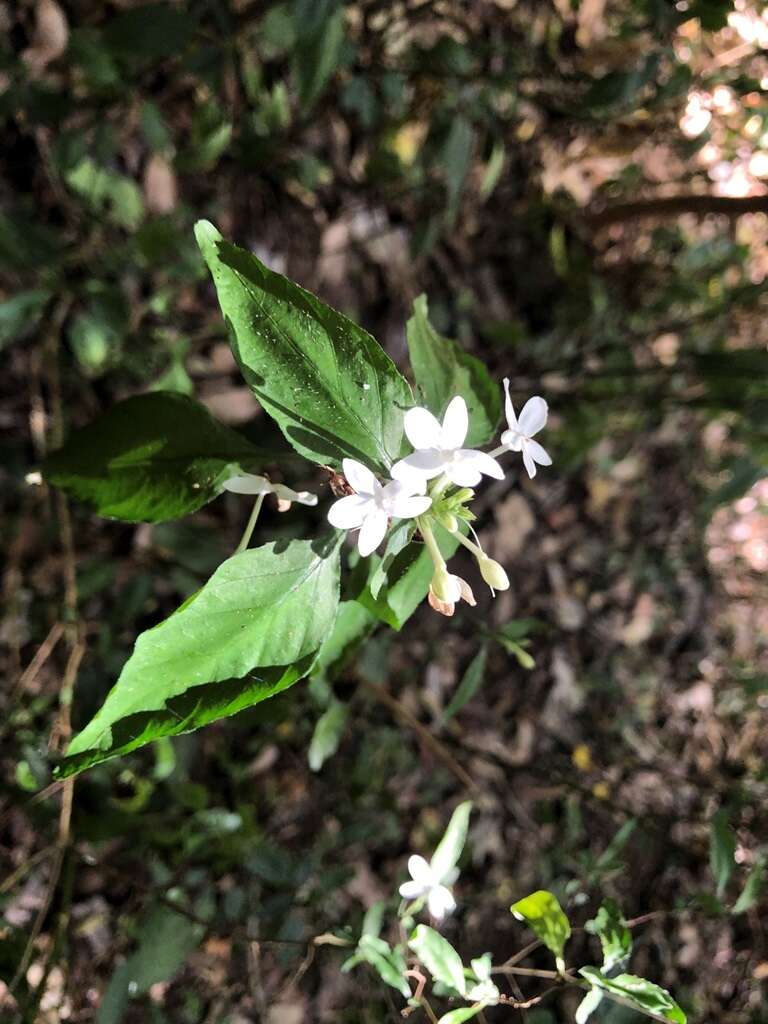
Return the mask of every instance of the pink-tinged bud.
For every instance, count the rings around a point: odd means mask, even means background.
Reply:
[[[459,577],[455,577],[459,582],[461,594],[461,598],[472,607],[475,607],[477,603],[470,585],[466,581]]]
[[[492,589],[499,590],[507,590],[510,586],[509,578],[500,563],[486,556],[478,558],[478,562],[481,574],[484,580]]]
[[[428,604],[437,612],[447,617],[453,616],[455,607],[455,603],[440,600],[435,594],[431,585],[428,595]]]
[[[461,599],[461,587],[458,578],[448,573],[444,566],[441,568],[436,568],[431,581],[431,590],[439,601],[451,604],[454,604]]]

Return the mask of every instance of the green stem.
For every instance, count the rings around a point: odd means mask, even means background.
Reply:
[[[467,538],[458,530],[453,535],[460,543],[468,549],[478,558],[485,557],[484,553],[480,547]]]
[[[257,497],[252,511],[244,532],[236,549],[235,554],[239,554],[246,549],[250,541],[260,513],[265,494],[261,493]]]
[[[434,481],[428,492],[430,496],[433,500],[440,496],[448,487],[451,483],[451,482],[447,475],[443,474]]]
[[[437,571],[445,571],[446,565],[438,546],[431,528],[427,520],[423,517],[418,517],[416,521],[425,543]]]

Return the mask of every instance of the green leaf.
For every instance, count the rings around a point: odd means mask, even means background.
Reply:
[[[427,297],[423,294],[414,301],[413,314],[407,324],[407,337],[410,359],[416,382],[423,393],[426,406],[440,419],[451,399],[457,394],[465,398],[469,412],[469,430],[466,441],[468,448],[486,443],[493,437],[501,415],[500,389],[490,376],[483,363],[462,350],[457,343],[438,334],[428,320]]]
[[[603,970],[607,975],[618,966],[626,966],[632,949],[632,936],[624,921],[619,905],[612,899],[606,898],[593,919],[587,922],[585,926],[586,930],[600,938],[603,955]]]
[[[367,586],[356,599],[376,617],[396,630],[400,629],[424,600],[427,595],[434,570],[430,555],[423,544],[411,543],[391,563],[387,572],[387,585],[380,590],[378,597],[374,598]],[[458,546],[458,542],[453,535],[441,530],[435,534],[443,557],[447,560],[454,554]]]
[[[203,724],[259,702],[286,688],[309,671],[316,651],[332,627],[338,604],[339,538],[320,542],[273,543],[239,553],[222,564],[203,588],[163,622],[139,636],[134,651],[100,711],[70,745],[58,775],[66,775],[165,735],[191,731]]]
[[[734,858],[736,843],[734,835],[728,821],[728,814],[726,810],[721,808],[713,815],[710,825],[710,868],[716,884],[716,895],[718,900],[722,899],[734,868]]]
[[[575,1024],[585,1024],[603,1000],[604,993],[599,988],[594,988],[589,990],[580,1003],[576,1010],[574,1018]]]
[[[563,951],[571,932],[570,924],[557,899],[551,892],[540,890],[512,905],[511,911],[518,920],[525,920],[537,936],[554,955],[559,969],[563,969]]]
[[[297,39],[293,52],[292,68],[298,87],[298,95],[302,113],[306,114],[316,102],[338,65],[345,34],[345,24],[344,9],[333,0],[295,0],[293,16]]]
[[[383,919],[383,915],[387,905],[385,900],[379,900],[372,904],[366,912],[363,921],[361,934],[374,937],[378,937],[381,931]]]
[[[483,1008],[482,1003],[477,1005],[466,1007],[461,1007],[450,1011],[439,1018],[438,1024],[462,1024],[462,1022],[469,1020],[476,1016]]]
[[[131,522],[144,521],[157,522],[190,514],[220,494],[223,482],[244,466],[252,468],[269,457],[236,432],[216,421],[204,406],[179,393],[153,392],[121,401],[99,419],[71,435],[63,448],[46,459],[42,468],[45,478],[77,499],[91,503],[99,514]]]
[[[443,712],[443,722],[447,721],[460,711],[476,694],[480,688],[485,677],[485,672],[488,650],[486,645],[482,645],[468,666],[451,700]]]
[[[377,598],[388,580],[388,571],[398,554],[406,548],[412,539],[415,531],[415,525],[412,520],[400,520],[391,528],[387,538],[386,545],[383,555],[377,561],[369,577],[368,587],[373,598]]]
[[[344,666],[362,641],[373,631],[378,621],[369,611],[356,601],[341,601],[333,629],[324,641],[318,653],[313,670],[313,676],[320,676],[333,679]]]
[[[367,933],[362,935],[357,948],[357,955],[374,968],[385,983],[398,990],[406,999],[412,994],[404,973],[408,968],[399,949],[391,949],[388,943],[376,936]]]
[[[10,298],[0,302],[0,350],[10,343],[31,333],[36,327],[42,315],[46,304],[50,298],[50,292],[45,289],[39,288],[18,293]]]
[[[87,201],[95,213],[106,213],[109,219],[118,225],[129,230],[134,230],[140,223],[144,215],[144,204],[142,192],[139,187],[132,179],[105,167],[100,166],[88,157],[84,157],[78,164],[65,174],[65,180],[70,189]]]
[[[96,1014],[96,1024],[120,1024],[132,996],[145,995],[153,985],[170,980],[182,966],[191,952],[199,945],[205,930],[204,926],[194,922],[184,915],[166,907],[159,907],[152,910],[142,924],[139,937],[139,944],[135,952],[115,970]]]
[[[656,984],[634,975],[624,974],[609,979],[595,967],[584,967],[578,971],[592,985],[627,1002],[642,1012],[661,1020],[674,1022],[674,1024],[686,1024],[686,1015],[668,992]]]
[[[764,856],[758,856],[748,875],[744,888],[733,906],[732,913],[737,914],[743,913],[751,909],[758,903],[766,878],[766,860]]]
[[[470,168],[474,144],[474,131],[471,123],[466,117],[459,115],[452,118],[450,130],[443,146],[441,163],[445,170],[448,189],[448,212],[452,216],[458,207],[462,188]]]
[[[431,859],[431,867],[436,877],[444,880],[452,871],[458,862],[466,842],[469,819],[472,807],[472,801],[465,801],[458,805],[454,811],[444,834]]]
[[[466,980],[460,956],[447,940],[436,931],[420,923],[415,930],[408,944],[431,974],[434,979],[463,995],[466,989]]]
[[[313,772],[318,772],[327,759],[336,753],[348,718],[348,706],[335,699],[318,720],[315,727],[308,752],[308,760],[310,768]]]
[[[276,421],[296,451],[317,462],[339,464],[343,457],[349,456],[384,474],[404,452],[403,414],[413,403],[410,388],[376,340],[356,324],[286,278],[267,269],[254,255],[223,240],[213,224],[200,220],[196,226],[197,241],[214,278],[220,304],[231,331],[233,348],[245,379],[264,408]]]

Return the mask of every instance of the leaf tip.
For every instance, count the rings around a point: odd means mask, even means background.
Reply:
[[[222,235],[218,230],[213,223],[207,220],[201,219],[196,222],[194,228],[195,237],[198,245],[203,253],[211,246],[222,239]]]

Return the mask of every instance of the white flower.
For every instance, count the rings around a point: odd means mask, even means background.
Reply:
[[[456,873],[453,869],[445,879],[437,876],[428,862],[421,855],[412,855],[408,861],[408,869],[412,880],[402,884],[399,889],[399,893],[403,898],[411,900],[426,896],[429,912],[437,921],[442,920],[446,913],[452,912],[456,906],[456,902],[449,888],[443,883],[455,877]]]
[[[410,481],[416,479],[429,480],[444,473],[453,484],[461,487],[472,487],[478,484],[483,474],[502,480],[505,475],[499,463],[487,453],[461,447],[465,440],[469,426],[467,405],[461,396],[455,396],[446,409],[442,424],[426,409],[418,407],[410,409],[405,415],[404,425],[406,434],[415,451],[394,465],[392,475],[395,480]]]
[[[317,505],[318,496],[306,491],[297,492],[287,486],[269,481],[266,477],[248,473],[234,476],[225,481],[222,485],[224,489],[233,493],[255,495],[272,493],[284,501],[292,501],[311,506]]]
[[[534,396],[526,402],[518,419],[515,414],[509,391],[509,379],[505,378],[503,382],[506,396],[505,403],[505,410],[508,426],[501,436],[501,444],[512,451],[521,451],[525,467],[531,479],[536,475],[536,463],[546,466],[552,465],[552,459],[542,446],[531,438],[547,424],[548,408],[546,401],[541,396]]]
[[[358,550],[362,556],[370,555],[381,542],[386,534],[389,518],[412,518],[422,514],[431,506],[431,498],[414,493],[424,489],[415,482],[408,484],[398,481],[392,481],[382,486],[368,468],[353,459],[344,459],[342,464],[345,477],[355,493],[337,500],[328,511],[328,520],[335,527],[342,529],[360,529],[358,540]]]
[[[468,583],[459,576],[448,573],[444,565],[434,571],[428,594],[428,603],[436,611],[449,617],[453,615],[455,606],[462,599],[472,606],[476,606],[476,602],[471,588]]]

